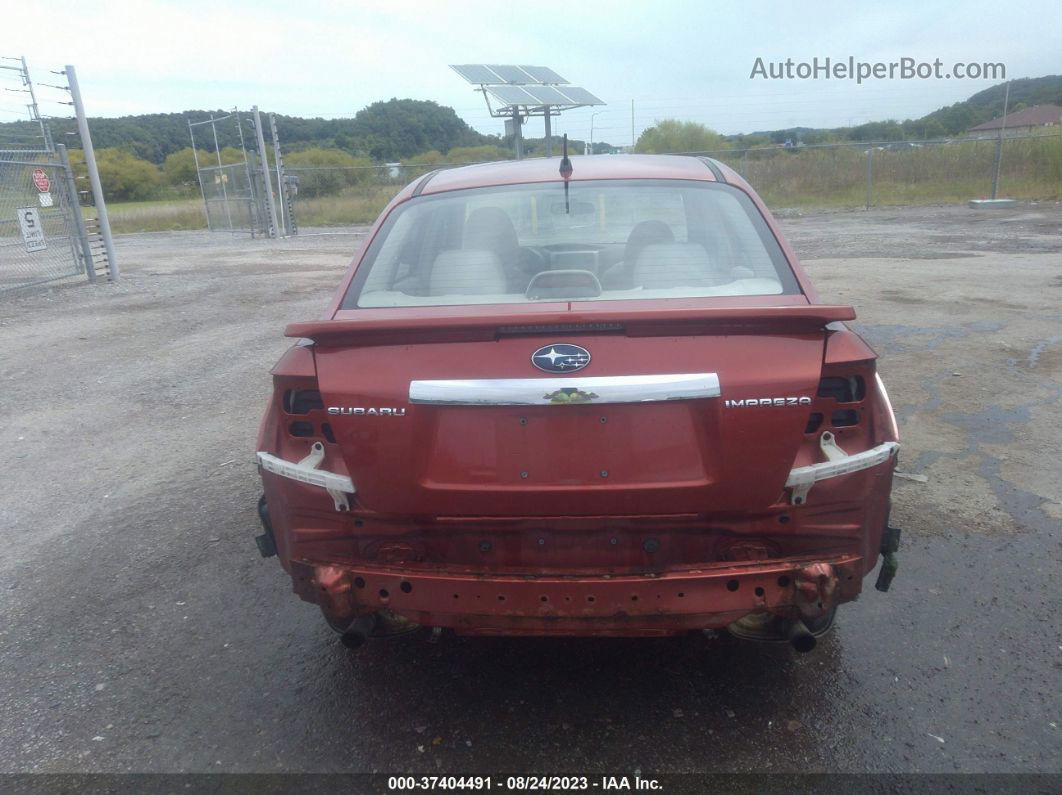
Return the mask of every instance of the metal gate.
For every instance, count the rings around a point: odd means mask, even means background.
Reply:
[[[274,117],[270,118],[270,136],[273,146],[273,164],[269,165],[262,119],[256,106],[247,119],[237,110],[222,116],[211,115],[207,120],[188,121],[190,139],[210,231],[241,232],[272,237],[298,234],[288,182],[285,178]]]
[[[83,252],[88,246],[74,187],[73,174],[63,163],[59,153],[13,150],[0,150],[0,293],[87,273],[90,279],[95,279],[95,268],[86,270]]]
[[[253,236],[263,230],[243,129],[243,121],[239,112],[235,110],[231,113],[216,118],[212,113],[207,120],[188,123],[195,163],[210,231],[248,232]],[[205,146],[210,158],[204,162],[200,157],[200,145]],[[206,139],[202,145],[196,139],[197,127],[203,127],[199,137]]]

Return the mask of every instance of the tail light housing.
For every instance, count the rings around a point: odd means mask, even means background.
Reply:
[[[859,337],[842,325],[829,331],[821,375],[805,429],[806,445],[816,445],[820,434],[825,431],[832,432],[840,446],[849,452],[857,452],[887,441],[899,440],[895,418],[882,382],[876,371],[876,354]]]
[[[321,442],[327,451],[336,441],[317,382],[313,348],[309,345],[297,345],[288,350],[273,369],[273,409],[267,413],[259,435],[258,449],[270,452],[288,460],[296,461],[306,456],[315,442]]]

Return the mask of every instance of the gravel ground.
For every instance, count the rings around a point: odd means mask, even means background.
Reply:
[[[882,356],[881,368],[902,423],[901,469],[928,481],[897,480],[893,523],[905,528],[899,577],[888,595],[871,589],[841,612],[837,630],[808,656],[720,639],[618,640],[453,639],[431,646],[418,637],[373,644],[353,655],[340,646],[312,607],[295,598],[279,565],[256,555],[254,434],[269,391],[268,369],[288,344],[280,333],[287,322],[317,317],[359,242],[357,229],[278,242],[187,233],[123,236],[117,241],[125,279],[118,285],[69,285],[0,300],[0,526],[5,550],[0,559],[0,771],[306,771],[611,773],[705,771],[1060,772],[1062,638],[1058,579],[1062,522],[1062,206],[1040,204],[1002,212],[943,207],[806,215],[784,213],[782,222],[826,300],[855,304],[861,330]]]

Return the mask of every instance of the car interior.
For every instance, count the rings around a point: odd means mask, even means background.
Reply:
[[[452,200],[441,202],[403,230],[391,229],[390,236],[401,238],[395,246],[385,242],[371,266],[356,306],[386,306],[533,301],[777,294],[783,292],[777,258],[770,255],[752,229],[735,229],[734,221],[694,205],[668,223],[659,218],[624,217],[623,222],[600,223],[592,202],[570,202],[529,225],[519,206],[501,196],[497,202],[478,205]]]

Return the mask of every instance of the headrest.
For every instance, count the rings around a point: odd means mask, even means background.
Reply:
[[[442,252],[436,257],[432,267],[429,284],[430,295],[477,295],[503,293],[507,292],[507,281],[505,273],[496,254],[492,251],[477,249],[451,249]]]
[[[653,243],[645,246],[634,263],[633,280],[635,285],[650,289],[683,286],[701,286],[714,284],[714,277],[707,253],[701,244],[681,243]]]

